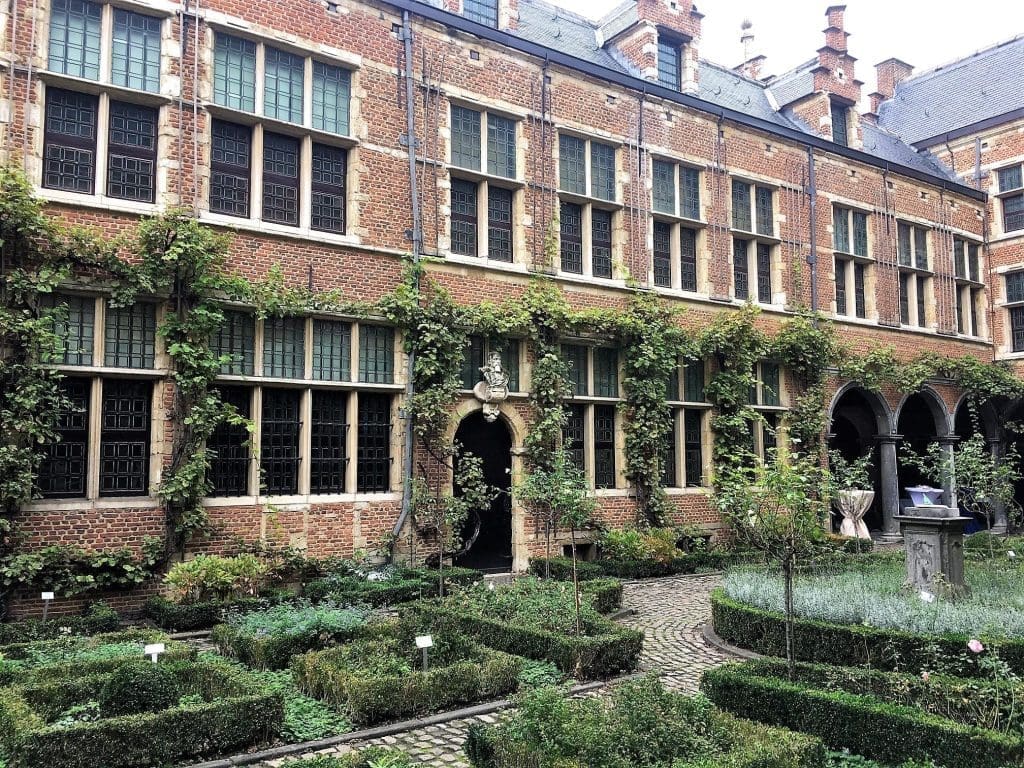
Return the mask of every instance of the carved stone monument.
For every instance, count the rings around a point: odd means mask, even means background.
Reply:
[[[494,422],[499,414],[499,403],[508,398],[508,386],[509,376],[503,369],[500,354],[493,351],[489,356],[486,364],[480,368],[484,380],[477,383],[473,391],[477,399],[482,402],[482,409],[484,417],[487,422]]]
[[[907,576],[909,582],[914,588],[930,594],[942,594],[953,597],[964,594],[967,590],[964,578],[963,536],[965,527],[973,518],[959,516],[959,509],[938,505],[907,507],[902,514],[895,516],[905,541]]]

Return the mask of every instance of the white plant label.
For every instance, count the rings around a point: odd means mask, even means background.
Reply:
[[[920,590],[919,596],[921,600],[927,603],[934,603],[937,597],[932,593],[925,590]]]
[[[41,599],[44,601],[51,601],[55,599],[55,592],[43,592],[41,595]]]
[[[1013,550],[1009,550],[1008,553],[1007,552],[1009,558],[1015,558],[1016,556],[1015,552]]]
[[[422,636],[417,636],[415,640],[416,642],[416,647],[420,649],[424,649],[429,648],[433,646],[433,640],[431,635],[424,635]]]
[[[145,644],[144,651],[144,655],[149,656],[154,663],[157,663],[159,655],[163,654],[166,649],[164,643]]]

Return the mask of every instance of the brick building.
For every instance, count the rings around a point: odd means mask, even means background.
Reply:
[[[23,0],[0,11],[0,153],[23,166],[53,214],[117,234],[142,215],[181,205],[232,237],[232,266],[253,279],[278,265],[288,282],[371,302],[399,284],[403,257],[415,248],[432,257],[427,268],[464,303],[517,296],[537,274],[549,275],[576,306],[622,306],[637,283],[685,309],[693,325],[753,301],[768,328],[807,306],[832,316],[844,340],[857,351],[888,344],[903,354],[1014,356],[1022,288],[1011,270],[1024,266],[1021,213],[1022,107],[1014,82],[1024,44],[1021,39],[918,78],[898,59],[880,64],[873,114],[858,114],[862,94],[840,6],[827,8],[823,43],[812,60],[782,76],[761,79],[759,56],[732,70],[699,57],[701,14],[689,0],[629,0],[596,24],[540,0],[449,0],[437,5],[408,0]],[[261,320],[236,306],[214,344],[235,358],[222,377],[224,396],[257,424],[250,457],[240,430],[218,430],[210,511],[219,533],[195,549],[228,550],[236,540],[261,538],[344,554],[379,545],[398,522],[403,482],[403,340],[384,323],[331,315]],[[167,357],[155,335],[161,305],[109,308],[101,286],[68,285],[67,389],[78,407],[40,477],[41,498],[20,513],[27,546],[69,542],[93,548],[131,546],[164,532],[163,513],[152,494],[168,451]],[[878,499],[868,521],[889,535],[908,472],[896,464],[900,440],[951,439],[964,424],[958,391],[938,381],[918,393],[877,395],[836,382],[830,410],[837,447],[875,451]],[[565,438],[587,471],[607,522],[617,524],[633,516],[624,462],[618,351],[591,339],[565,339],[576,385]],[[499,351],[513,381],[497,422],[485,423],[469,390],[456,407],[460,440],[490,449],[488,471],[507,479],[521,470],[519,450],[529,423],[530,353],[521,341],[473,339],[467,354],[466,390],[489,351]],[[681,522],[716,525],[707,495],[712,435],[702,382],[711,369],[688,367],[673,398],[675,438],[666,485]],[[479,565],[521,569],[542,543],[523,510],[506,498],[483,517]],[[786,372],[766,360],[758,368],[756,449],[765,451],[789,402]],[[983,65],[991,116],[969,125],[976,106],[926,84],[1016,50],[1017,68]],[[911,94],[935,103],[928,126]]]

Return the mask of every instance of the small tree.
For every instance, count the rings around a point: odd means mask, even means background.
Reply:
[[[591,496],[584,472],[573,463],[564,448],[560,447],[552,455],[549,466],[536,468],[526,476],[523,482],[516,487],[516,492],[522,503],[545,522],[547,557],[550,561],[551,534],[554,527],[560,524],[569,526],[571,539],[572,571],[575,600],[577,634],[582,633],[581,604],[577,566],[576,532],[591,522],[597,501]],[[546,562],[545,576],[550,576],[550,568]]]
[[[800,557],[811,552],[824,535],[825,503],[816,492],[822,481],[822,468],[806,457],[779,455],[749,471],[734,471],[720,478],[715,497],[717,507],[739,542],[762,553],[769,564],[777,564],[783,572],[784,582],[786,651],[790,677],[793,676],[795,660],[793,642],[794,631],[793,586],[794,575]]]

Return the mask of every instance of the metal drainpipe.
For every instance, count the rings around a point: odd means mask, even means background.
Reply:
[[[409,180],[413,222],[412,235],[412,258],[414,266],[419,264],[422,245],[422,235],[416,167],[416,148],[415,113],[412,56],[412,34],[409,11],[403,11],[404,70],[406,86],[406,130],[409,171]],[[403,490],[401,512],[393,530],[393,537],[397,539],[410,513],[411,505],[414,435],[411,414],[407,411],[405,429],[405,450],[403,465]],[[411,349],[407,356],[407,368],[405,394],[407,409],[415,393],[414,384],[415,353]],[[413,291],[418,297],[419,289],[419,275],[414,271]]]
[[[817,268],[817,247],[816,198],[817,194],[816,185],[816,171],[813,147],[808,144],[808,189],[810,208],[810,219],[809,226],[810,248],[807,260],[810,270],[811,300],[811,308],[814,324],[817,325],[818,299]]]

